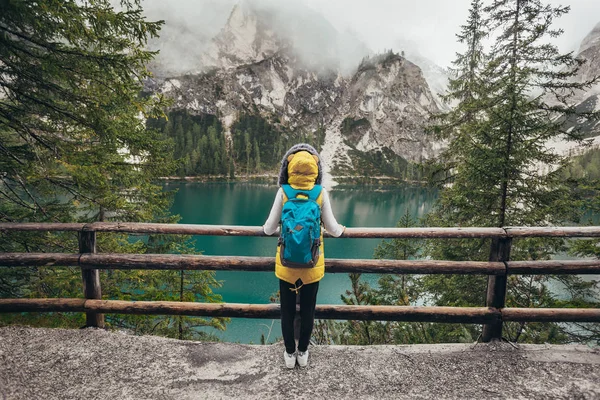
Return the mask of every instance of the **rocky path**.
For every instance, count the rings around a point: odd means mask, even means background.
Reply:
[[[228,398],[261,399],[325,398],[334,399],[480,399],[485,398],[538,399],[559,398],[600,399],[600,350],[581,346],[532,345],[515,348],[507,344],[488,345],[480,344],[419,345],[405,346],[317,346],[310,349],[311,358],[308,368],[289,370],[282,367],[282,344],[267,346],[192,342],[153,337],[138,337],[126,334],[90,329],[76,330],[0,327],[0,399],[217,399]]]

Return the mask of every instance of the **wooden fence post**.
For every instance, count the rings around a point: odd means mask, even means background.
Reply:
[[[488,280],[486,302],[486,306],[501,309],[505,307],[506,290],[507,282],[507,274],[502,275],[492,275],[488,276]],[[502,238],[493,238],[490,251],[489,261],[500,261],[505,263],[509,261],[511,248],[512,238],[508,237]],[[482,342],[489,342],[495,340],[501,340],[502,336],[502,320],[483,325]]]
[[[98,269],[81,269],[84,295],[85,299],[101,299],[101,289]],[[78,232],[79,236],[79,253],[96,253],[96,231],[88,231],[84,229]],[[99,313],[91,312],[86,312],[86,326],[104,328],[104,315]]]

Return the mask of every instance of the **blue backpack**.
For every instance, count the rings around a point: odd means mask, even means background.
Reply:
[[[320,256],[319,252],[321,231],[321,209],[317,201],[322,189],[321,185],[316,185],[310,190],[297,190],[288,185],[281,185],[288,200],[283,205],[281,220],[281,235],[278,243],[280,247],[280,261],[283,266],[294,268],[310,268],[315,266]]]

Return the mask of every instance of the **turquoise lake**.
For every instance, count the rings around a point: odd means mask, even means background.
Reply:
[[[182,217],[181,223],[260,226],[264,223],[269,213],[278,187],[274,185],[245,183],[169,183],[164,186],[166,190],[177,190],[172,211]],[[406,210],[417,220],[430,210],[437,196],[437,190],[416,186],[404,185],[385,190],[367,186],[357,186],[350,189],[334,189],[329,192],[333,210],[338,222],[349,227],[394,227]],[[266,304],[278,289],[278,281],[273,272],[251,272],[223,271],[216,274],[217,279],[223,282],[223,286],[214,291],[224,296],[222,301],[230,303],[251,303]],[[208,255],[274,256],[277,238],[251,237],[226,237],[196,236],[196,249]],[[246,343],[260,343],[261,333],[267,337],[272,326],[269,342],[273,342],[281,336],[279,321],[237,318],[231,320],[226,331],[210,331],[224,341]],[[329,239],[325,239],[325,256],[332,258],[372,258],[374,249],[382,241],[378,239]],[[319,286],[318,304],[341,304],[341,296],[351,285],[347,274],[326,274]],[[366,278],[374,282],[378,277],[369,274]]]

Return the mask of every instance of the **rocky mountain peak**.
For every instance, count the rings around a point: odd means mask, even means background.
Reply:
[[[588,82],[600,76],[600,23],[598,23],[588,35],[583,39],[577,57],[585,62],[580,67],[577,74],[574,79],[579,82]],[[600,111],[600,81],[585,90],[576,90],[570,100],[579,112],[591,112]],[[565,123],[565,129],[570,130],[576,127],[587,137],[596,137],[596,143],[600,138],[600,121],[588,120],[583,118],[571,117]],[[570,150],[573,145],[568,146],[563,146],[565,151]],[[551,97],[550,102],[555,101]]]
[[[300,68],[321,72],[329,70],[350,74],[354,72],[358,63],[362,57],[370,53],[368,47],[358,39],[354,33],[346,31],[341,33],[326,19],[319,13],[300,3],[292,3],[282,6],[276,2],[252,0],[243,0],[234,6],[225,25],[212,41],[203,63],[208,67],[229,68],[265,60],[276,54],[282,54]]]
[[[589,81],[600,75],[600,23],[598,23],[588,35],[582,41],[577,57],[586,61],[585,62],[580,69],[577,78],[581,81]],[[600,84],[597,84],[595,88],[591,88],[593,92],[598,93],[600,92]]]
[[[600,47],[600,21],[592,30],[583,40],[580,46],[578,53],[583,53],[587,50],[591,48],[596,48]]]
[[[260,62],[274,55],[284,47],[284,42],[268,23],[268,17],[265,12],[258,9],[249,1],[242,1],[234,6],[225,25],[214,39],[210,45],[203,63],[207,67],[230,68],[247,64]]]
[[[353,131],[346,128],[349,143],[361,151],[379,150],[387,147],[405,159],[417,160],[431,156],[431,148],[424,144],[422,126],[430,113],[440,111],[419,67],[400,55],[391,51],[373,57],[367,58],[362,61],[349,85],[349,114],[354,121],[362,121],[362,124],[353,124],[360,129]]]

